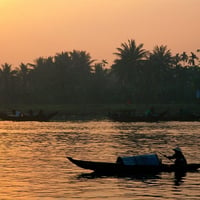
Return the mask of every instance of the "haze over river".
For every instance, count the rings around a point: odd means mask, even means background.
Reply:
[[[107,199],[142,200],[146,199],[150,200],[159,199],[187,200],[200,199],[200,172],[187,173],[183,178],[177,179],[173,173],[162,173],[155,176],[131,177],[92,177],[89,171],[79,168],[68,161],[65,156],[70,156],[74,158],[95,161],[102,161],[115,162],[118,156],[128,156],[156,152],[161,156],[163,163],[170,163],[159,152],[169,155],[173,153],[172,148],[178,145],[181,147],[189,163],[200,163],[200,122],[174,122],[152,123],[122,123],[106,121],[43,122],[12,122],[0,121],[0,199],[25,200],[45,200],[62,199],[96,200]]]

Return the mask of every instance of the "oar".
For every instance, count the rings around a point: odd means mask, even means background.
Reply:
[[[165,157],[167,156],[161,152],[157,152],[160,154]]]
[[[157,152],[160,154],[172,162],[173,162],[172,159],[171,159],[167,156],[161,152]]]

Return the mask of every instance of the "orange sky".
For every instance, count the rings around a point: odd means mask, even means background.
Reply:
[[[135,39],[137,44],[143,43],[145,49],[152,50],[155,45],[167,45],[170,50],[174,53],[185,51],[189,53],[191,51],[195,52],[200,46],[200,0],[0,0],[0,11],[1,15],[0,20],[0,64],[8,63],[17,66],[22,62],[32,62],[37,58],[41,56],[45,57],[52,56],[63,51],[84,50],[91,54],[92,58],[100,61],[104,58],[111,64],[116,57],[113,54],[122,42],[127,42],[128,39]]]

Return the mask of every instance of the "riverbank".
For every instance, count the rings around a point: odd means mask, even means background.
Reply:
[[[28,113],[29,110],[32,110],[35,114],[39,112],[39,110],[43,110],[45,114],[46,113],[54,112],[58,112],[58,114],[53,118],[56,120],[71,120],[78,119],[76,120],[93,119],[103,119],[107,118],[107,114],[110,112],[122,111],[126,110],[127,111],[132,111],[134,110],[136,114],[141,115],[145,113],[145,111],[151,107],[154,107],[155,112],[161,113],[160,112],[166,111],[170,114],[174,114],[179,112],[181,108],[190,112],[199,114],[200,112],[200,104],[80,104],[76,104],[54,105],[50,105],[44,104],[46,105],[12,105],[0,106],[1,113],[2,112],[6,112],[7,113],[12,111],[12,109],[20,110],[21,112]]]

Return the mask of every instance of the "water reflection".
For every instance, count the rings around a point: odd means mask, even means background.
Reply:
[[[84,173],[80,174],[75,178],[80,179],[84,179],[82,178],[88,179],[105,178],[111,177],[114,178],[122,178],[128,180],[139,180],[143,182],[147,182],[147,180],[152,180],[161,179],[161,177],[159,173],[155,174],[142,174],[126,175],[107,175],[99,173],[93,172],[89,173]]]
[[[77,180],[88,179],[110,178],[110,177],[114,178],[118,178],[122,179],[136,181],[134,180],[140,181],[147,184],[156,183],[154,182],[158,179],[162,179],[162,175],[161,173],[149,174],[143,174],[125,175],[110,175],[102,174],[94,172],[90,172],[92,173],[82,173],[77,176],[76,175]],[[184,183],[184,181],[186,177],[186,172],[182,172],[182,173],[175,172],[174,175],[173,181],[175,186],[179,186]]]
[[[186,178],[186,172],[175,172],[174,175],[174,184],[175,186],[179,186],[184,183],[184,179]]]
[[[27,199],[31,200],[40,199],[101,199],[124,199],[128,200],[135,199],[154,199],[158,197],[161,199],[196,199],[200,198],[200,184],[199,186],[200,173],[188,173],[181,176],[173,173],[163,173],[150,176],[134,177],[99,176],[92,174],[88,174],[84,175],[84,170],[75,166],[66,160],[66,156],[70,156],[82,159],[89,160],[115,162],[118,156],[125,156],[141,154],[153,152],[163,152],[169,155],[172,148],[177,145],[181,146],[189,163],[199,163],[200,122],[180,123],[175,122],[165,123],[117,123],[105,121],[93,121],[83,122],[51,122],[47,123],[33,122],[0,122],[0,179],[1,183],[0,190],[0,199],[19,199],[23,200]],[[163,163],[169,162],[163,158]]]

